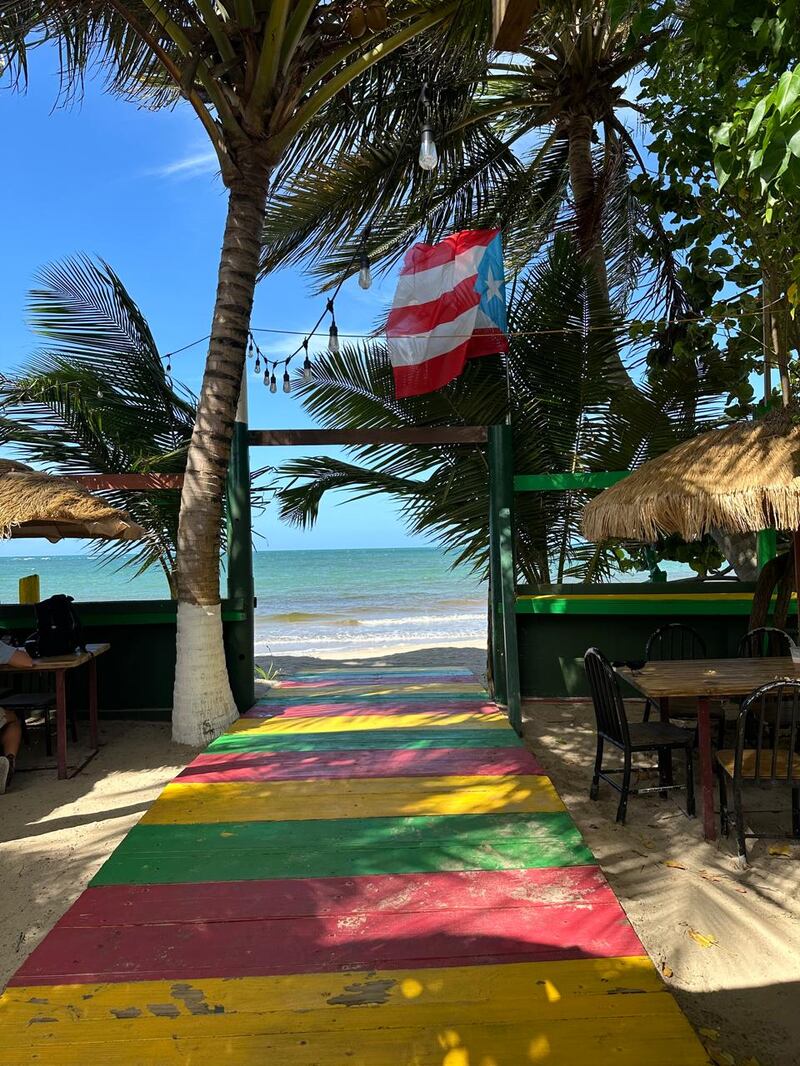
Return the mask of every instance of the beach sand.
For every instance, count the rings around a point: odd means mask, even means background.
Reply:
[[[800,848],[789,847],[771,856],[768,841],[754,845],[752,867],[743,874],[734,869],[729,842],[707,845],[701,839],[699,823],[685,818],[676,800],[631,799],[626,828],[614,824],[615,798],[605,787],[597,804],[587,800],[594,736],[591,706],[586,702],[532,702],[526,705],[526,738],[542,760],[612,884],[644,944],[711,1051],[713,1061],[724,1066],[800,1066]],[[20,773],[10,793],[0,799],[0,987],[79,894],[100,865],[167,783],[196,753],[170,742],[168,723],[103,722],[101,753],[74,779],[60,783],[53,772]],[[484,675],[485,649],[474,646],[414,649],[349,659],[303,656],[263,657],[260,662],[272,680],[257,682],[261,693],[300,670],[346,666],[457,666]],[[42,755],[34,750],[25,759]]]

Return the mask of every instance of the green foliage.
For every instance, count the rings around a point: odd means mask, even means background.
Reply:
[[[48,266],[39,274],[39,285],[30,292],[29,312],[32,329],[45,342],[26,367],[0,384],[5,439],[14,443],[22,458],[59,474],[104,473],[182,473],[195,416],[195,397],[169,380],[147,321],[117,275],[107,263],[79,257]],[[179,498],[176,491],[110,491],[101,493],[112,505],[126,509],[148,534],[139,542],[97,542],[93,550],[106,560],[121,559],[141,571],[159,563],[173,589]]]
[[[661,369],[639,388],[612,395],[620,322],[608,317],[607,304],[569,236],[563,233],[517,285],[509,309],[510,328],[515,334],[507,361],[490,356],[470,362],[461,378],[435,393],[399,400],[395,397],[391,371],[382,343],[345,347],[340,355],[325,354],[316,360],[312,380],[294,385],[309,413],[325,426],[393,427],[493,424],[504,420],[510,404],[517,471],[534,474],[579,470],[625,469],[653,456],[706,425],[721,413],[718,398],[699,371],[690,376],[671,367]],[[293,461],[283,466],[276,494],[283,518],[304,528],[315,523],[322,498],[331,491],[347,489],[359,496],[387,493],[399,500],[409,530],[430,535],[462,562],[468,562],[484,575],[488,565],[488,469],[482,448],[462,446],[416,447],[385,445],[356,449],[352,463],[320,457]],[[532,583],[570,575],[596,579],[606,574],[614,558],[606,549],[582,542],[578,526],[587,492],[522,493],[517,500],[518,562],[522,578]]]

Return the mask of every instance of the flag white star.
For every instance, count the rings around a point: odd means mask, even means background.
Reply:
[[[485,297],[487,301],[497,298],[501,299],[501,291],[502,279],[495,279],[491,267],[489,267],[486,278],[486,286]]]

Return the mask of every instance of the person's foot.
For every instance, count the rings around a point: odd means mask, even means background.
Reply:
[[[8,784],[9,784],[12,773],[12,764],[10,759],[6,756],[0,756],[0,794],[5,793]]]

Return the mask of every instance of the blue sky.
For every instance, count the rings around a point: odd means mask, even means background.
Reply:
[[[209,332],[226,198],[199,124],[186,109],[152,113],[105,94],[99,80],[89,80],[83,100],[66,109],[56,108],[58,77],[54,54],[42,50],[32,57],[28,93],[16,93],[0,78],[0,125],[7,151],[3,176],[3,254],[0,264],[0,372],[19,367],[37,344],[25,322],[26,295],[38,268],[79,251],[101,256],[112,265],[144,312],[163,354]],[[406,534],[394,505],[385,496],[340,507],[342,494],[324,501],[316,530],[303,534],[279,522],[273,511],[256,519],[257,548],[391,547],[425,543]],[[259,284],[252,323],[257,327],[302,331],[314,323],[323,304],[299,272],[282,271]],[[391,300],[393,285],[391,278],[364,293],[352,279],[337,299],[337,319],[341,333],[367,332],[383,305]],[[272,395],[250,375],[250,425],[255,428],[299,428],[311,424],[295,396]],[[205,349],[200,345],[174,359],[174,372],[196,393],[199,389]],[[297,449],[259,449],[252,452],[253,464],[261,466],[304,453]],[[258,339],[264,350],[281,357],[297,344],[289,338],[268,339],[263,333]],[[55,553],[47,542],[25,542],[24,554]],[[0,555],[20,555],[21,543],[0,542]],[[66,553],[81,549],[75,542],[55,549]]]

